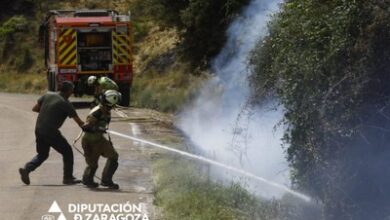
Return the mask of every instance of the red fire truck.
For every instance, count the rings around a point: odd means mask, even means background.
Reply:
[[[45,63],[47,70],[48,90],[55,92],[62,81],[67,80],[74,82],[75,86],[74,96],[81,96],[84,94],[92,95],[94,91],[87,84],[87,78],[92,75],[99,77],[102,76],[107,76],[116,82],[122,95],[122,105],[128,106],[130,101],[130,90],[133,78],[132,63],[132,54],[131,47],[132,43],[130,14],[122,15],[113,10],[51,10],[47,15],[40,28],[40,38],[45,50]]]

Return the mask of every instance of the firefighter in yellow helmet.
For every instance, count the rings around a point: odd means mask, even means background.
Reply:
[[[86,123],[83,127],[84,134],[82,138],[82,145],[84,152],[87,165],[82,180],[84,185],[90,188],[94,188],[98,187],[98,183],[94,182],[94,176],[98,166],[98,160],[100,156],[106,157],[107,161],[102,174],[101,185],[113,189],[119,189],[119,185],[113,182],[112,178],[118,166],[118,154],[114,148],[111,140],[106,138],[104,134],[105,134],[111,119],[111,109],[121,100],[121,94],[114,90],[107,90],[101,97],[100,104],[91,110],[91,111],[87,117]]]

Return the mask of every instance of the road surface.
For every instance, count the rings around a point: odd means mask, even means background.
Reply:
[[[36,103],[38,96],[34,95],[5,94],[0,93],[0,141],[0,220],[40,220],[63,219],[60,212],[54,208],[54,212],[49,214],[49,209],[55,200],[67,220],[74,218],[76,212],[70,212],[69,207],[73,205],[89,204],[96,207],[100,204],[107,205],[113,209],[106,213],[110,216],[119,207],[111,205],[128,203],[142,207],[141,213],[132,212],[133,216],[137,214],[147,215],[149,219],[157,219],[153,203],[153,184],[151,174],[151,155],[150,150],[132,142],[118,137],[112,137],[115,147],[119,154],[119,167],[113,179],[121,186],[121,191],[112,191],[101,188],[91,190],[81,185],[68,186],[62,185],[62,157],[51,148],[49,159],[36,170],[30,174],[31,185],[27,186],[21,182],[18,170],[21,167],[35,155],[35,143],[34,128],[37,114],[31,111],[32,106]],[[110,129],[126,134],[135,135],[139,130],[135,123],[121,120],[118,115],[111,124]],[[78,135],[80,130],[74,121],[68,119],[60,130],[71,144]],[[74,150],[75,162],[74,175],[80,179],[85,166],[84,157]],[[77,109],[80,116],[84,121],[90,109]],[[100,176],[105,159],[101,157],[97,175]],[[142,115],[142,110],[138,110],[137,114]],[[80,142],[75,145],[81,149]],[[83,216],[87,220],[86,211]]]

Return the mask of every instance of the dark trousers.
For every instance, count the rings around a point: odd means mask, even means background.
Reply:
[[[48,158],[51,147],[63,156],[63,161],[64,165],[63,169],[64,179],[68,179],[73,178],[73,165],[74,161],[72,148],[67,141],[61,134],[59,131],[53,132],[54,133],[49,135],[47,134],[42,134],[35,130],[36,140],[36,147],[37,155],[29,162],[25,165],[25,169],[30,172],[35,170],[38,167]]]

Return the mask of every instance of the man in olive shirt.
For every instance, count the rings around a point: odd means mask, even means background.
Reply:
[[[66,81],[62,83],[59,93],[48,92],[48,93],[39,98],[37,103],[32,110],[39,113],[36,123],[35,133],[36,137],[36,145],[37,155],[29,162],[24,167],[19,169],[22,181],[26,184],[30,184],[29,173],[33,171],[43,163],[49,157],[50,146],[63,156],[63,160],[64,166],[63,170],[64,174],[63,179],[63,184],[74,184],[82,182],[78,180],[73,176],[73,165],[74,161],[72,148],[67,141],[62,135],[59,129],[65,121],[67,117],[72,118],[81,128],[84,123],[77,114],[73,106],[68,99],[73,92],[74,86],[72,82]]]

